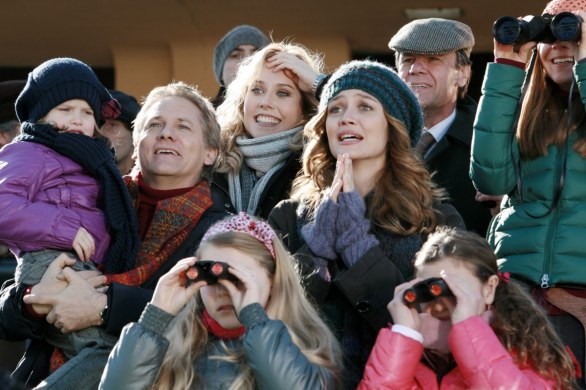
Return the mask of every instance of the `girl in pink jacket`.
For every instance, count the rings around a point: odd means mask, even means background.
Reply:
[[[516,282],[509,280],[508,274],[499,273],[496,258],[484,239],[472,232],[444,229],[430,236],[416,257],[416,279],[396,287],[394,298],[387,306],[395,325],[381,330],[369,358],[359,389],[569,389],[575,387],[574,368],[570,357],[543,312]]]

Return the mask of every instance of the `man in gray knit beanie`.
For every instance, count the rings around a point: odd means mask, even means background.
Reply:
[[[240,25],[231,30],[219,41],[214,50],[214,59],[213,68],[216,79],[220,85],[227,87],[235,77],[237,68],[240,62],[245,58],[251,55],[256,51],[266,46],[269,42],[268,38],[256,27],[247,25]]]
[[[475,42],[473,34],[469,26],[458,21],[438,18],[417,19],[402,27],[390,40],[389,47],[395,52],[396,68],[401,79],[405,81],[416,95],[424,113],[424,130],[416,149],[423,157],[430,171],[435,171],[434,181],[449,192],[452,204],[462,216],[468,229],[484,236],[491,217],[489,209],[476,200],[477,193],[468,175],[473,124],[475,116],[477,104],[467,93],[471,72],[470,54]]]
[[[235,78],[238,67],[243,60],[268,44],[269,40],[258,28],[248,25],[239,25],[231,30],[223,36],[214,49],[214,57],[213,68],[216,79],[220,86],[220,88],[216,96],[210,100],[216,109],[223,101],[225,97],[225,92],[228,86]]]

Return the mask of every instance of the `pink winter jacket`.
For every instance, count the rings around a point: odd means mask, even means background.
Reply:
[[[423,352],[423,345],[419,342],[387,328],[381,330],[368,360],[363,378],[357,389],[423,389],[427,390],[444,389],[555,389],[555,383],[547,380],[529,368],[521,368],[514,363],[512,358],[502,345],[486,321],[480,317],[472,317],[453,326],[449,336],[449,344],[457,367],[444,376],[441,383],[437,382],[436,374],[427,366],[420,362]]]
[[[36,143],[19,141],[7,145],[0,150],[0,242],[8,246],[17,256],[22,252],[46,249],[72,250],[72,243],[79,228],[83,226],[94,238],[96,250],[92,260],[100,264],[110,244],[106,220],[103,211],[97,207],[100,190],[99,185],[95,178],[87,174],[79,164],[47,147]]]

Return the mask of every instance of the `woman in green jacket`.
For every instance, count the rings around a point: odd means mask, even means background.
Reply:
[[[578,320],[586,318],[580,311],[586,304],[586,178],[586,126],[584,122],[586,98],[586,44],[584,39],[579,43],[572,41],[558,41],[547,43],[528,42],[518,47],[502,45],[495,41],[495,62],[488,65],[474,129],[470,174],[479,192],[493,195],[506,194],[500,213],[494,218],[488,230],[487,237],[497,256],[502,270],[529,284],[535,297],[544,305],[554,323],[584,367],[584,328]],[[586,21],[586,0],[554,0],[546,6],[544,13],[555,15],[565,11],[573,12]],[[522,86],[525,75],[525,64],[535,47],[534,54],[523,93]],[[586,23],[581,23],[581,36],[586,38]],[[515,114],[519,102],[520,106],[518,121]]]

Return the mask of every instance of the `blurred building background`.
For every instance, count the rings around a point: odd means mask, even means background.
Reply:
[[[212,71],[212,58],[214,45],[227,31],[239,24],[253,24],[276,40],[289,39],[303,44],[312,50],[324,53],[325,63],[330,70],[350,59],[368,57],[392,64],[393,56],[387,46],[390,37],[404,24],[415,18],[436,16],[457,19],[471,26],[477,39],[472,58],[474,62],[471,94],[477,98],[486,61],[492,60],[492,41],[491,28],[495,19],[504,15],[515,16],[540,13],[546,4],[545,0],[335,0],[298,0],[294,1],[262,0],[26,0],[13,1],[0,0],[0,81],[26,77],[28,72],[46,59],[59,56],[75,57],[91,65],[105,85],[123,90],[140,98],[155,86],[179,80],[198,85],[205,96],[214,96],[218,89]]]

